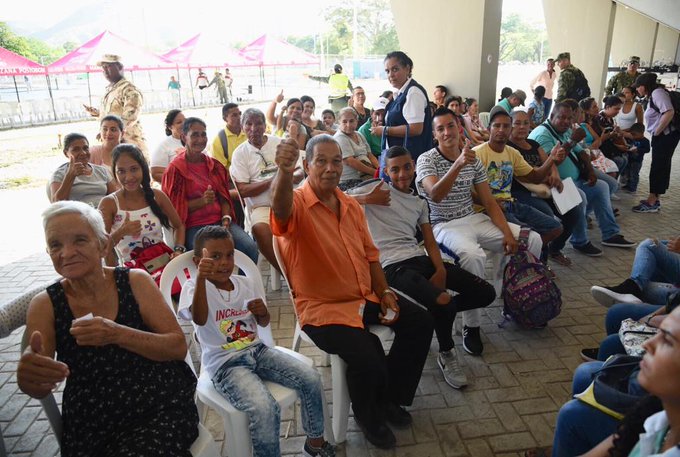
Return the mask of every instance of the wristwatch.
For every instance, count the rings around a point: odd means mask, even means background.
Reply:
[[[186,252],[186,247],[182,245],[178,244],[174,246],[173,250],[176,252],[182,253]]]

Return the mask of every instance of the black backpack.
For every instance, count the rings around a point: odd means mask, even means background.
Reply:
[[[590,97],[591,93],[588,83],[588,81],[583,73],[580,69],[575,69],[574,73],[575,77],[572,87],[568,90],[567,94],[567,98],[573,99],[579,101],[585,98]]]
[[[674,116],[669,125],[680,131],[680,92],[676,91],[669,91],[666,89],[664,89],[669,95],[674,112]],[[656,111],[660,113],[660,111],[653,101],[651,94],[650,93],[649,101],[650,107]]]

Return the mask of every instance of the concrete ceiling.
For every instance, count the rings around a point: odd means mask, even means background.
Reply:
[[[658,22],[666,25],[680,32],[680,0],[616,0],[617,3],[623,6],[626,6],[648,16],[652,19]]]

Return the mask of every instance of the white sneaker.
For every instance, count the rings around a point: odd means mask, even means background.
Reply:
[[[591,294],[599,304],[608,308],[618,303],[635,304],[641,304],[644,302],[632,294],[623,294],[615,292],[605,287],[597,286],[591,286]]]
[[[467,378],[460,365],[455,348],[449,351],[439,352],[437,359],[437,362],[441,370],[447,384],[454,388],[459,389],[467,385]]]
[[[613,201],[617,201],[621,200],[621,199],[616,193],[610,195],[610,199]]]

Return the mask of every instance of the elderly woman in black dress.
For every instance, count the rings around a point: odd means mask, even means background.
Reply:
[[[63,425],[62,456],[191,456],[189,450],[198,433],[198,417],[194,398],[196,380],[191,368],[184,362],[187,346],[182,331],[151,277],[145,271],[103,267],[102,260],[108,251],[108,239],[101,213],[83,202],[63,201],[52,204],[42,215],[48,252],[56,270],[63,278],[35,297],[29,306],[26,331],[31,341],[20,360],[17,375],[20,390],[35,398],[43,398],[65,379],[62,409]]]

